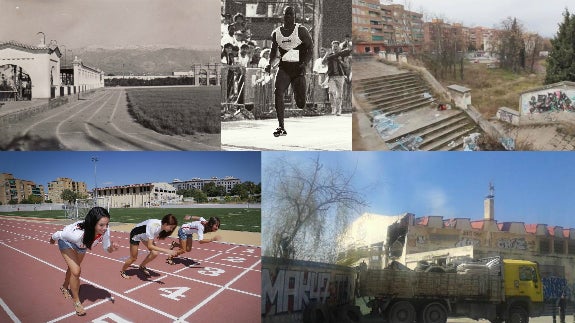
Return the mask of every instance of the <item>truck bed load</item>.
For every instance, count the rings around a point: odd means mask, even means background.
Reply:
[[[404,270],[385,269],[375,270],[371,269],[360,273],[358,290],[360,296],[366,296],[401,299],[434,298],[440,298],[481,301],[486,302],[497,302],[503,299],[502,281],[500,276],[490,274],[488,270],[483,270],[472,268],[468,268],[457,273],[423,272]]]

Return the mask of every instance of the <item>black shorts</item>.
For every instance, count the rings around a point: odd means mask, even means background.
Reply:
[[[135,235],[138,235],[146,232],[146,226],[144,225],[142,226],[136,227],[131,230],[130,235],[130,244],[133,245],[139,245],[140,241],[136,241],[132,239]]]

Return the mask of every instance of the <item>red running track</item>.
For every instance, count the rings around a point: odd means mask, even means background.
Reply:
[[[0,322],[187,322],[259,322],[261,301],[261,251],[260,247],[217,243],[194,244],[191,252],[183,255],[200,262],[199,266],[192,267],[190,258],[176,259],[176,265],[165,264],[166,255],[161,254],[147,266],[153,273],[152,277],[146,278],[136,268],[128,269],[127,273],[134,276],[129,280],[121,278],[119,271],[129,252],[129,233],[111,231],[113,241],[119,242],[122,248],[112,253],[105,253],[100,244],[87,253],[82,263],[80,299],[87,313],[83,318],[76,315],[71,301],[64,298],[59,290],[67,267],[56,245],[49,245],[50,235],[64,226],[59,225],[0,218],[0,260],[4,268],[0,277]],[[148,252],[140,245],[140,255],[135,264],[139,264]],[[161,247],[167,248],[172,239],[156,242]]]

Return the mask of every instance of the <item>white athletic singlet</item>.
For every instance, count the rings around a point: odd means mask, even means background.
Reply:
[[[293,31],[288,37],[284,36],[281,32],[281,26],[276,28],[272,34],[275,33],[275,39],[278,45],[278,47],[286,52],[282,55],[281,60],[287,62],[299,62],[299,50],[293,49],[303,43],[299,37],[298,30],[301,25],[298,23],[296,23]]]

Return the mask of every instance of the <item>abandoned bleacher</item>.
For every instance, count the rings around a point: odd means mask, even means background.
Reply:
[[[353,81],[354,94],[367,104],[361,106],[367,113],[375,129],[384,141],[390,150],[464,150],[463,138],[475,132],[480,132],[479,128],[465,112],[446,103],[441,102],[434,97],[429,86],[418,74],[410,72],[402,72],[402,73],[379,76]]]

